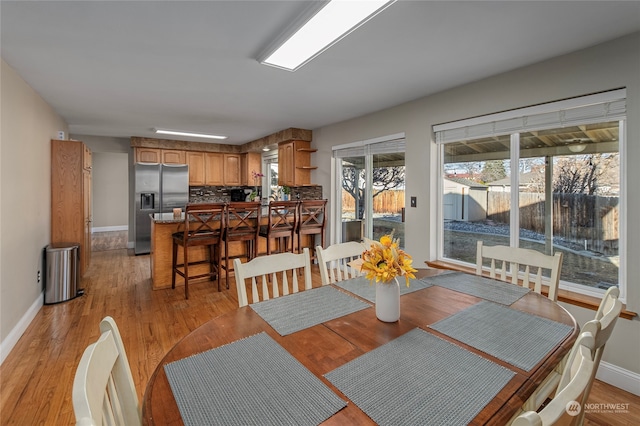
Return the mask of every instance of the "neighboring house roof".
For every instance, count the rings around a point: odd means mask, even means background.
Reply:
[[[448,177],[444,179],[447,180],[466,186],[473,188],[487,188],[487,185],[464,178],[456,178]]]

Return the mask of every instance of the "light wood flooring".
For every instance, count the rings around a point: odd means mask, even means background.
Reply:
[[[190,299],[185,301],[183,288],[151,291],[149,256],[133,256],[130,250],[116,249],[95,252],[83,284],[85,295],[70,301],[42,308],[0,368],[0,425],[72,425],[75,421],[71,400],[72,383],[77,365],[85,347],[97,339],[99,322],[106,315],[112,316],[120,328],[139,395],[141,401],[148,380],[163,355],[184,336],[208,320],[237,307],[236,287],[218,293],[211,282],[196,282],[190,286]],[[588,413],[586,425],[640,425],[640,397],[631,394],[597,381],[590,396],[590,402],[629,404],[627,413],[606,414]],[[315,287],[320,281],[318,270],[314,267],[313,278]]]

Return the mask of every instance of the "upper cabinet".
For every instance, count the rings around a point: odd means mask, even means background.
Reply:
[[[224,154],[224,184],[231,186],[239,186],[242,184],[241,173],[241,162],[242,154]]]
[[[185,153],[186,159],[186,164],[188,165],[189,173],[189,186],[201,186],[205,185],[205,167],[204,152],[195,152],[189,151]]]
[[[135,148],[135,162],[156,163],[160,163],[161,156],[160,155],[160,149],[154,148]]]
[[[179,150],[173,150],[161,149],[161,156],[163,164],[186,164],[185,151]]]
[[[242,185],[249,186],[260,186],[263,182],[254,180],[254,173],[258,174],[262,174],[262,154],[255,152],[249,152],[242,155],[241,174]]]
[[[310,141],[305,141],[295,140],[293,141],[283,142],[278,145],[278,184],[282,186],[298,186],[307,185],[311,184],[310,171],[317,167],[311,166],[311,154],[317,150],[310,147]]]
[[[186,161],[189,166],[189,186],[239,186],[243,184],[241,174],[242,160],[243,154],[232,154],[208,152],[192,152],[188,151],[186,154]]]
[[[225,184],[224,155],[226,154],[220,153],[210,153],[206,152],[208,153],[204,153],[205,161],[205,185],[212,186],[220,186]]]
[[[186,158],[185,151],[181,150],[150,148],[135,148],[135,162],[155,163],[172,164],[186,164]]]

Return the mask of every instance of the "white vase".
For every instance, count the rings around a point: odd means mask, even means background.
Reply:
[[[386,283],[380,282],[376,282],[376,294],[375,305],[376,315],[378,319],[384,322],[393,322],[398,321],[400,314],[400,288],[397,278],[392,281]]]

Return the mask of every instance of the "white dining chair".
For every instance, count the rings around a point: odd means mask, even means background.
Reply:
[[[234,268],[239,307],[249,305],[246,284],[247,279],[251,280],[252,303],[256,303],[262,300],[279,297],[281,292],[283,296],[290,294],[288,274],[292,276],[292,292],[296,294],[299,290],[298,276],[297,272],[299,268],[303,268],[304,274],[304,290],[312,289],[311,267],[309,249],[304,247],[303,253],[297,254],[289,252],[257,257],[243,264],[239,259],[234,259]],[[257,277],[261,277],[261,291],[258,291]],[[280,273],[281,283],[281,290],[278,279],[278,273]],[[271,293],[270,295],[268,281],[271,281]]]
[[[491,278],[497,278],[503,281],[510,281],[518,286],[520,278],[523,287],[529,288],[531,281],[531,275],[535,273],[534,288],[535,293],[542,294],[543,268],[550,271],[549,277],[545,277],[545,283],[548,287],[548,293],[547,297],[553,301],[557,301],[557,293],[563,258],[562,252],[557,252],[552,256],[531,249],[517,248],[502,245],[490,246],[485,246],[482,241],[478,241],[476,257],[476,275],[482,275],[484,259],[490,259],[490,266],[489,270]],[[520,273],[520,266],[524,266],[524,272]],[[501,266],[496,265],[501,262]]]
[[[607,342],[611,335],[622,310],[622,303],[619,299],[619,288],[611,286],[607,291],[604,296],[596,313],[595,319],[588,322],[583,326],[582,331],[592,333],[595,339],[594,360],[594,368],[582,401],[583,407],[586,402],[588,397],[594,380]],[[584,417],[584,410],[579,415],[581,424]]]
[[[319,246],[316,249],[322,284],[325,285],[352,278],[363,275],[359,268],[353,267],[348,263],[361,258],[363,251],[369,249],[364,244],[354,241],[341,243],[332,245],[325,249]]]
[[[73,383],[72,400],[77,426],[93,425],[95,426],[108,425],[136,426],[141,424],[141,412],[135,387],[128,360],[118,328],[113,318],[107,316],[101,321],[100,326],[101,335],[97,341],[86,348],[78,365]]]
[[[583,396],[587,390],[594,368],[593,354],[595,345],[595,337],[589,332],[582,332],[570,354],[566,368],[560,379],[556,396],[540,411],[528,411],[516,417],[512,423],[513,426],[546,426],[560,424],[566,425],[579,424],[580,412],[583,412]]]
[[[583,396],[582,404],[586,403],[588,397],[606,344],[613,331],[618,318],[622,310],[622,304],[619,298],[619,288],[611,286],[605,293],[597,311],[594,319],[588,322],[582,327],[582,331],[591,333],[594,337],[594,366],[590,380]],[[528,411],[535,411],[540,408],[547,399],[553,396],[553,393],[556,392],[568,361],[579,342],[577,340],[573,348],[543,381],[523,405],[521,412]],[[585,412],[582,412],[578,415],[583,418]]]

